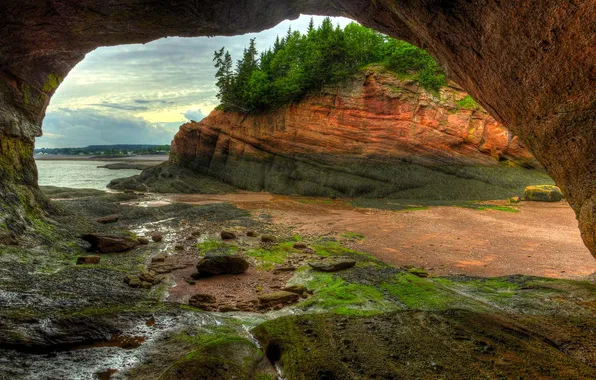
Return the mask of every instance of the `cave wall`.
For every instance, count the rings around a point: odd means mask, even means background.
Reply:
[[[26,158],[32,150],[33,139],[41,134],[41,124],[50,98],[61,81],[86,53],[100,46],[146,42],[166,36],[230,35],[266,29],[287,18],[294,18],[301,14],[343,15],[395,37],[409,41],[429,51],[455,80],[498,120],[514,131],[557,182],[577,215],[582,236],[589,249],[596,255],[596,93],[596,6],[594,0],[398,0],[334,0],[253,0],[240,2],[233,0],[214,1],[192,0],[153,1],[141,0],[0,0],[0,29],[4,41],[0,46],[0,137],[2,144],[0,167],[2,210],[0,227],[18,230],[5,215],[23,214],[13,202],[7,202],[14,190],[24,187],[35,190],[36,174],[33,160]],[[19,204],[43,202],[39,197],[24,191]],[[18,159],[7,146],[21,147]],[[17,160],[20,164],[11,168],[7,163]]]

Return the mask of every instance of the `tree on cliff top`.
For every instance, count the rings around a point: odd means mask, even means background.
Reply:
[[[224,47],[214,53],[215,66],[218,70],[216,74],[220,108],[227,111],[245,112],[257,112],[277,107],[298,100],[308,92],[319,89],[325,85],[339,82],[366,65],[379,62],[398,74],[418,81],[422,87],[435,92],[446,84],[444,73],[428,53],[405,42],[393,39],[352,22],[343,29],[333,26],[331,19],[327,18],[316,28],[312,19],[306,34],[289,29],[284,38],[277,38],[273,46],[259,54],[256,48],[255,39],[251,39],[249,47],[244,49],[243,57],[238,61],[235,70],[232,70],[231,57]]]

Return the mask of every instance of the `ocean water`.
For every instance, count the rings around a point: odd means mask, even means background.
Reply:
[[[117,161],[65,160],[36,160],[39,176],[38,181],[40,186],[53,186],[75,188],[87,188],[103,190],[107,190],[106,186],[112,179],[132,176],[140,173],[141,171],[132,169],[112,170],[96,167],[116,162]]]

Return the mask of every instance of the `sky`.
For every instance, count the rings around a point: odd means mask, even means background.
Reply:
[[[199,121],[210,113],[218,104],[214,75],[213,52],[224,46],[229,50],[234,61],[240,58],[243,50],[251,38],[256,38],[257,49],[265,49],[272,45],[277,35],[284,36],[291,25],[292,30],[306,31],[311,16],[302,16],[294,21],[285,21],[266,31],[230,37],[165,38],[148,43],[99,48],[92,52],[69,73],[54,95],[48,108],[42,127],[43,136],[36,139],[36,148],[75,147],[110,144],[169,144],[181,124],[192,120]],[[343,27],[352,21],[345,18],[333,18],[333,22]],[[323,17],[314,16],[315,25],[322,23]]]

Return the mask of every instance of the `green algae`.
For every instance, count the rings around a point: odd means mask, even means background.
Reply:
[[[229,243],[224,242],[220,240],[207,240],[202,242],[195,245],[196,249],[197,247],[203,255],[212,254],[219,254],[232,255],[238,252],[239,248],[237,245]]]

